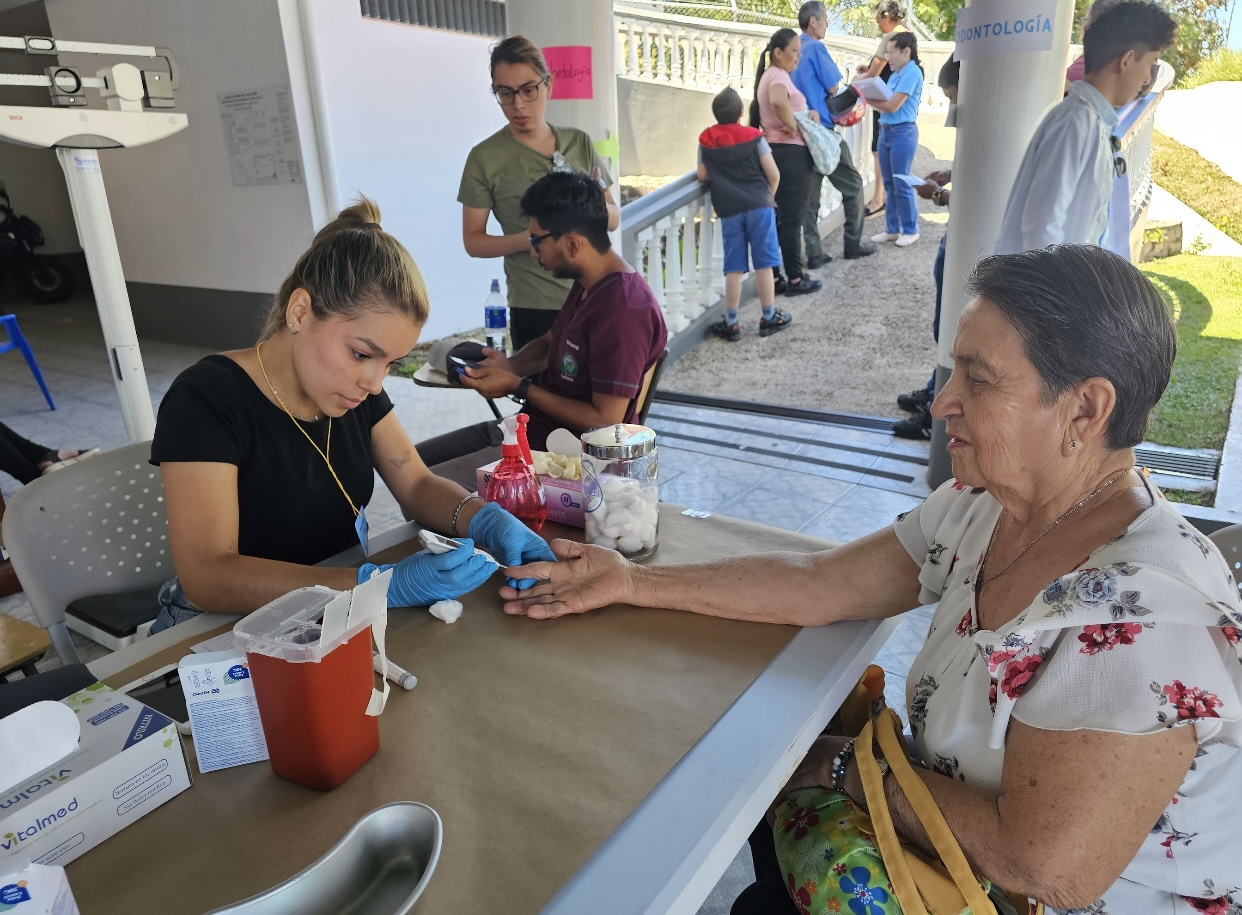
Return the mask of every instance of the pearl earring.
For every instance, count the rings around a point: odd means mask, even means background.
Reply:
[[[1071,449],[1076,449],[1079,443],[1075,440],[1071,439],[1069,443]]]
[[[288,323],[288,327],[290,330],[291,334],[296,335],[297,331],[292,324],[293,323]]]

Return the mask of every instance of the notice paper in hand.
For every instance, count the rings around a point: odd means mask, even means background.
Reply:
[[[887,84],[881,79],[877,77],[858,77],[851,83],[852,87],[868,101],[889,101],[892,97],[892,93]]]
[[[911,187],[918,187],[927,183],[924,179],[911,174],[898,173],[892,177],[903,182]]]
[[[199,771],[207,772],[268,759],[269,755],[262,727],[246,657],[234,650],[193,654],[182,659],[179,665],[179,675],[188,708]]]

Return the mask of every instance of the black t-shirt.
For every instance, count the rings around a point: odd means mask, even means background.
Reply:
[[[334,470],[357,507],[369,503],[375,486],[370,429],[393,409],[386,392],[367,397],[358,407],[331,421],[331,450],[326,449],[329,421],[304,422],[293,419],[263,394],[242,367],[223,355],[209,355],[180,374],[161,401],[151,452],[151,463],[174,462],[230,463],[238,467],[238,550],[241,555],[312,565],[358,543],[354,514],[324,461],[299,429],[299,425],[330,458]]]

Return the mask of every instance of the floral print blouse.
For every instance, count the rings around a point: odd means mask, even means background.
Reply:
[[[1139,735],[1188,724],[1195,728],[1200,748],[1187,776],[1129,866],[1098,902],[1072,912],[1093,915],[1190,915],[1242,915],[1242,730],[1242,601],[1225,559],[1148,483],[1154,502],[1126,530],[1096,550],[1077,570],[1051,581],[1031,604],[998,632],[979,629],[974,608],[974,582],[1002,507],[990,494],[950,480],[922,505],[895,520],[895,534],[920,567],[921,601],[938,604],[925,643],[909,674],[907,693],[909,722],[919,754],[939,773],[994,791],[1000,791],[1006,731],[1011,717],[1033,727],[1052,730],[1090,729]]]

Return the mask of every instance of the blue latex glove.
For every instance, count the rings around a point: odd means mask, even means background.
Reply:
[[[469,535],[484,545],[493,555],[503,568],[539,561],[557,561],[546,541],[515,517],[496,504],[488,502],[470,519]],[[508,585],[519,590],[530,588],[536,583],[536,579],[520,579],[507,578]]]
[[[426,606],[441,600],[454,599],[477,588],[487,580],[495,569],[485,556],[475,554],[472,540],[461,540],[461,546],[451,552],[437,555],[423,550],[394,564],[363,564],[358,571],[358,583],[362,583],[378,572],[393,569],[387,593],[387,602],[390,607]]]

